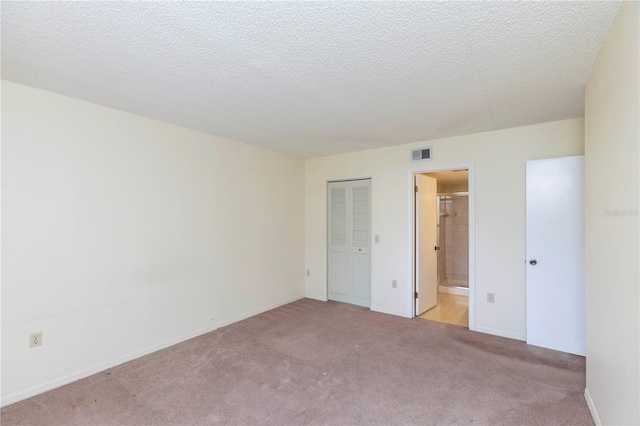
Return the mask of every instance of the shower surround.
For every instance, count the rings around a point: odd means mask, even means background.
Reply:
[[[440,227],[439,231],[440,249],[438,263],[440,271],[439,278],[440,285],[451,286],[468,287],[469,269],[468,200],[468,196],[442,196],[440,200]],[[466,191],[466,189],[448,189],[446,193]]]

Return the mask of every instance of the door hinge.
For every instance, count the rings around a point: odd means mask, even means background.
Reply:
[[[415,299],[418,299],[418,292],[415,292]]]
[[[415,186],[415,191],[417,194],[418,190],[418,186]]]

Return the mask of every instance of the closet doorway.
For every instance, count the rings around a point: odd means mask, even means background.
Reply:
[[[414,200],[414,247],[415,315],[425,319],[472,328],[474,323],[470,319],[470,307],[473,302],[470,291],[472,256],[472,206],[470,202],[469,168],[457,168],[448,170],[429,171],[414,174],[415,195]]]
[[[370,308],[371,302],[371,179],[366,179],[332,182],[328,184],[328,299]]]

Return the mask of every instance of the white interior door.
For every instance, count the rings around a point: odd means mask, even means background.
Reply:
[[[437,254],[436,250],[437,242],[437,180],[425,175],[417,174],[415,182],[417,189],[415,201],[415,215],[416,221],[415,225],[416,239],[416,315],[420,315],[437,304],[438,289],[437,276]]]
[[[569,157],[530,161],[526,162],[526,252],[527,256],[526,291],[527,343],[534,345],[579,355],[585,355],[584,266],[584,156]]]
[[[370,180],[360,180],[328,183],[328,210],[329,214],[328,225],[328,299],[367,307],[371,306],[371,189]]]

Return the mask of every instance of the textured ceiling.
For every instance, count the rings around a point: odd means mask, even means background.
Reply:
[[[2,2],[2,78],[232,139],[306,157],[331,154],[583,116],[583,85],[599,48],[621,4],[617,2],[211,2]]]

